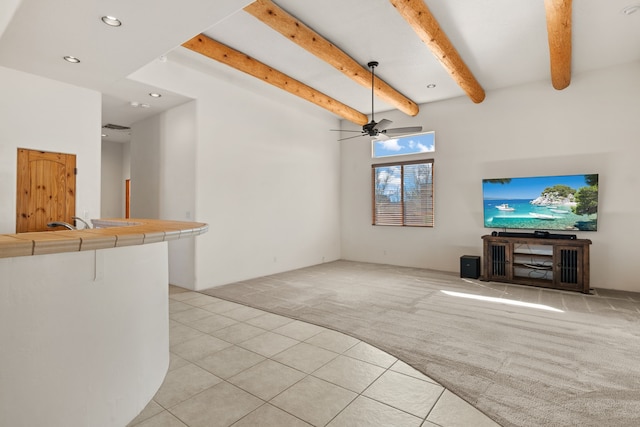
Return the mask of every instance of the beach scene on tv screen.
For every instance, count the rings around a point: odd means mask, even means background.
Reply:
[[[557,230],[578,231],[597,231],[598,189],[598,174],[585,174],[583,175],[548,176],[517,178],[483,179],[484,226],[488,228]]]

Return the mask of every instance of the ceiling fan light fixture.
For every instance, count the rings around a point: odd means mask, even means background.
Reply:
[[[162,97],[162,94],[154,92],[152,92],[148,94],[149,96],[154,98],[158,98]]]

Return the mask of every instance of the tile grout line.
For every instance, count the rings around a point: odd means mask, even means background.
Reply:
[[[444,386],[443,389],[438,397],[424,418],[422,423],[421,425],[428,421],[428,418],[430,414],[431,414],[433,410],[437,405],[439,401],[447,390]],[[429,421],[430,423],[432,422],[430,421]],[[432,423],[435,424],[437,423]]]

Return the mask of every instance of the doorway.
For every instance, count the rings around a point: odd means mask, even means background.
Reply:
[[[125,182],[125,218],[130,218],[130,194],[131,184],[130,179],[126,179]]]
[[[16,214],[16,233],[40,231],[50,231],[56,228],[47,227],[48,222],[57,221],[62,221],[72,224],[75,214],[76,170],[76,156],[72,154],[56,153],[25,149],[19,148],[17,156],[17,191]]]

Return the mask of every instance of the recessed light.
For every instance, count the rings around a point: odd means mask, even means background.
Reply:
[[[436,84],[429,84],[428,83],[427,88],[431,89],[436,87]]]
[[[153,93],[149,93],[149,96],[155,98],[159,98],[163,96],[159,93],[151,92]]]
[[[141,103],[136,101],[131,101],[130,104],[131,107],[138,108],[150,108],[150,105],[145,103]]]
[[[73,63],[80,63],[80,59],[77,58],[73,56],[64,56],[63,59],[68,62]]]
[[[114,27],[118,27],[122,25],[122,23],[118,18],[111,16],[102,16],[101,19],[104,24]]]
[[[627,6],[621,10],[621,14],[622,13],[626,15],[630,15],[635,13],[639,11],[640,9],[640,4],[635,4]]]

